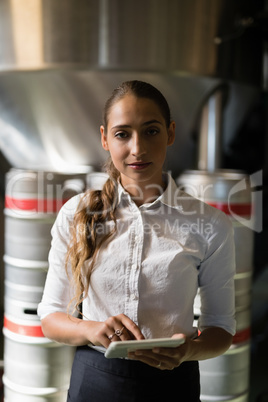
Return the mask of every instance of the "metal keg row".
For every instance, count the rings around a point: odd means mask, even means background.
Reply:
[[[250,358],[250,332],[251,318],[250,314],[251,296],[251,281],[253,266],[253,231],[243,224],[252,216],[251,194],[247,176],[242,173],[227,171],[208,172],[204,171],[188,171],[181,175],[177,180],[178,185],[187,193],[225,212],[231,219],[234,231],[236,259],[235,292],[236,319],[237,323],[236,334],[233,339],[233,343],[226,353],[218,357],[200,362],[201,398],[202,402],[214,401],[237,402],[248,402]],[[200,315],[200,298],[197,294],[194,307],[195,318]],[[239,185],[247,182],[246,186]]]
[[[37,307],[42,297],[48,266],[48,254],[51,242],[51,229],[60,208],[70,197],[84,190],[85,186],[86,175],[61,174],[52,172],[37,172],[24,170],[12,169],[6,174],[5,221],[5,294],[4,337],[4,373],[3,380],[4,386],[5,402],[64,402],[66,398],[74,352],[74,348],[51,341],[44,337],[37,311]]]

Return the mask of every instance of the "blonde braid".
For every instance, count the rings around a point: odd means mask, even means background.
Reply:
[[[110,238],[116,231],[116,220],[115,213],[117,202],[117,181],[119,176],[119,172],[115,168],[110,159],[106,165],[106,169],[110,176],[105,183],[102,190],[88,190],[81,199],[74,217],[73,223],[71,229],[71,242],[68,248],[66,259],[66,270],[68,275],[68,267],[71,267],[72,281],[75,291],[75,297],[70,303],[75,302],[75,309],[79,310],[80,303],[86,298],[89,288],[90,278],[98,252],[104,242]],[[113,220],[115,224],[113,228],[109,233],[105,234],[100,238],[96,229],[102,224],[109,220]],[[85,269],[85,260],[91,259],[90,263]]]

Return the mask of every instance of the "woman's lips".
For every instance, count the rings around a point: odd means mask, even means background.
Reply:
[[[127,165],[129,166],[129,167],[135,170],[140,170],[144,169],[150,165],[152,163],[150,162],[135,162]]]

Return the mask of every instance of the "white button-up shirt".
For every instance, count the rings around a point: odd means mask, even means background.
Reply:
[[[118,190],[118,203],[116,212],[117,224],[117,232],[102,247],[99,253],[91,276],[88,294],[83,303],[84,319],[99,321],[103,321],[112,316],[123,313],[132,319],[140,328],[146,338],[169,337],[176,333],[183,333],[193,338],[198,330],[194,326],[193,302],[199,287],[202,312],[198,323],[200,329],[211,326],[221,327],[233,335],[235,331],[234,281],[235,267],[234,245],[232,224],[227,216],[220,211],[190,196],[179,189],[171,177],[167,175],[168,183],[166,190],[154,202],[138,207],[120,184]],[[67,312],[67,307],[74,294],[65,270],[65,258],[70,236],[70,226],[82,195],[77,195],[63,206],[52,229],[53,240],[49,256],[49,269],[43,297],[38,309],[41,319],[53,312]],[[115,223],[106,221],[105,225],[97,229],[108,231]]]

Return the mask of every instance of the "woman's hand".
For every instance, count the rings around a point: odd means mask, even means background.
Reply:
[[[130,318],[123,314],[118,314],[120,315],[109,317],[105,322],[94,322],[93,325],[91,321],[91,331],[90,342],[97,346],[101,345],[107,348],[111,342],[118,341],[136,340],[140,340],[145,339],[139,328]]]
[[[130,318],[123,314],[120,314],[116,316],[110,317],[104,322],[85,320],[70,316],[62,312],[57,312],[49,315],[42,320],[42,328],[44,335],[48,338],[58,342],[76,346],[85,345],[91,343],[97,346],[103,346],[107,348],[112,341],[135,340],[145,339],[139,328]]]
[[[185,338],[185,343],[176,348],[155,348],[151,350],[139,350],[129,354],[129,358],[138,360],[162,370],[171,370],[177,367],[185,361],[204,360],[218,356],[224,353],[230,346],[232,342],[232,335],[223,329],[216,327],[209,327],[204,329],[198,337],[194,339],[187,338],[184,334],[176,334],[171,338]]]
[[[154,348],[151,350],[138,350],[134,352],[129,353],[128,357],[131,359],[138,360],[153,367],[163,370],[172,370],[180,365],[185,359],[186,352],[188,348],[188,343],[191,342],[184,334],[175,334],[172,338],[185,338],[185,343],[175,348],[159,347]]]

